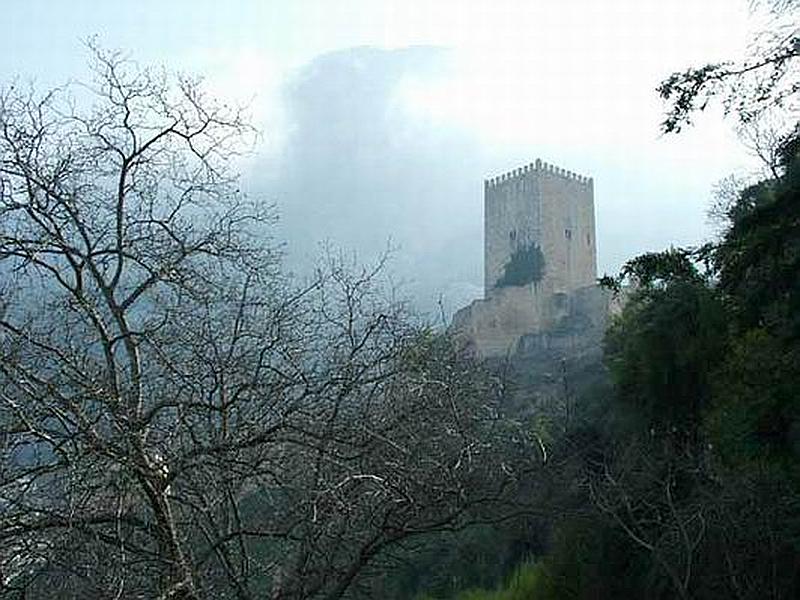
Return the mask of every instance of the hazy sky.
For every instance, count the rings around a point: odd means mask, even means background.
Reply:
[[[696,127],[678,136],[661,137],[658,130],[663,110],[653,88],[673,70],[741,55],[752,26],[746,0],[401,0],[136,1],[88,0],[2,0],[3,35],[0,39],[0,72],[6,82],[13,76],[32,77],[44,86],[85,75],[86,51],[81,41],[96,33],[102,45],[128,50],[139,62],[204,74],[214,93],[248,101],[264,135],[247,177],[250,190],[276,201],[282,216],[280,234],[295,265],[315,252],[317,242],[326,238],[368,257],[392,239],[398,250],[397,274],[429,299],[442,292],[449,303],[460,304],[481,289],[482,180],[539,158],[595,178],[600,272],[614,270],[628,257],[645,250],[698,242],[708,235],[705,213],[714,182],[731,173],[747,171],[755,166],[717,111],[702,117]]]

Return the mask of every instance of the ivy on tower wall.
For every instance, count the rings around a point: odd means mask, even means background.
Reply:
[[[545,262],[544,255],[539,245],[532,243],[527,245],[521,246],[515,250],[510,259],[504,266],[504,273],[496,282],[495,287],[522,286],[531,283],[537,283],[543,278],[545,269]]]

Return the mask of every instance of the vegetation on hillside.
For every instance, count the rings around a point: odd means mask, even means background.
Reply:
[[[472,600],[578,598],[790,599],[800,594],[800,413],[800,152],[800,136],[792,135],[781,145],[778,175],[743,190],[729,206],[727,227],[718,241],[702,247],[645,254],[629,261],[609,286],[631,290],[626,306],[607,332],[604,357],[613,388],[581,400],[574,420],[553,427],[547,467],[536,481],[536,505],[546,516],[528,534],[528,553],[513,576],[494,576],[494,585],[475,587],[474,583],[434,597]],[[496,528],[493,548],[501,548],[513,535]]]
[[[533,403],[539,390],[460,351],[449,337],[422,324],[378,284],[382,267],[359,268],[328,256],[311,280],[297,282],[281,272],[278,252],[265,235],[272,218],[269,208],[241,194],[235,166],[253,131],[238,110],[213,102],[197,81],[142,70],[119,55],[94,49],[95,82],[73,94],[69,86],[43,94],[9,87],[0,96],[0,598],[147,598],[193,600],[210,598],[531,600],[624,598],[720,600],[792,599],[800,596],[800,130],[796,121],[773,140],[765,176],[716,207],[725,224],[719,239],[699,248],[678,248],[636,256],[604,284],[628,297],[605,337],[605,381],[585,365],[583,383],[562,364],[546,364],[549,392],[562,394],[556,407]],[[796,120],[798,36],[792,29],[743,65],[711,65],[668,77],[659,91],[671,103],[664,130],[676,131],[716,95],[748,126],[769,110]],[[540,247],[519,247],[496,285],[523,285],[541,280],[545,265]],[[774,10],[792,13],[796,1],[774,0]]]
[[[537,506],[553,508],[529,536],[529,554],[513,576],[497,577],[494,585],[434,595],[438,598],[601,599],[605,598],[788,599],[800,596],[800,319],[800,125],[796,122],[798,37],[796,23],[765,34],[748,62],[712,65],[671,75],[658,90],[669,106],[663,130],[676,132],[713,98],[721,97],[727,111],[736,115],[741,130],[772,144],[754,148],[765,163],[765,177],[723,198],[714,209],[723,222],[720,238],[699,248],[676,248],[630,259],[617,277],[604,277],[600,282],[618,293],[625,289],[627,303],[606,334],[605,362],[613,388],[582,399],[574,419],[551,428],[548,467],[537,482]],[[796,15],[797,2],[774,2],[771,9],[783,15]],[[784,125],[760,136],[766,115]]]

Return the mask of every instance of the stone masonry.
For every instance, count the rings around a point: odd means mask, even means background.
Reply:
[[[484,290],[484,298],[458,311],[454,317],[453,328],[482,357],[496,357],[517,352],[525,339],[555,330],[569,322],[593,323],[600,328],[606,321],[607,305],[605,294],[597,286],[593,179],[547,164],[537,158],[535,162],[484,182]],[[520,267],[526,279],[510,281],[509,273],[516,268],[517,277]],[[523,261],[531,262],[531,256],[535,257],[536,269]]]
[[[583,286],[594,284],[596,279],[596,264],[593,180],[537,160],[532,164],[484,182],[485,269],[484,286],[486,298],[491,296],[513,252],[523,245],[533,243],[540,247],[545,257],[544,279],[546,286],[556,292],[569,292]]]

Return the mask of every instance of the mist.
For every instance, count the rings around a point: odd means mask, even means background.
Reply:
[[[447,313],[480,294],[482,259],[482,177],[485,159],[476,140],[464,131],[434,123],[409,112],[401,100],[401,90],[408,82],[431,80],[447,65],[447,51],[436,47],[414,47],[392,50],[360,47],[320,55],[288,79],[282,91],[287,120],[285,143],[277,158],[266,159],[256,168],[255,187],[263,186],[279,208],[278,238],[285,241],[286,266],[301,274],[313,264],[326,245],[361,262],[373,262],[388,251],[388,269],[402,294],[413,298],[424,311],[438,311],[440,302]]]
[[[309,270],[327,246],[354,258],[355,262],[370,263],[388,251],[390,259],[386,269],[401,293],[425,313],[446,317],[483,293],[483,180],[540,158],[595,178],[599,273],[616,271],[625,260],[643,251],[700,242],[709,236],[705,213],[713,183],[729,173],[730,161],[705,153],[707,138],[727,135],[720,129],[684,136],[678,143],[658,136],[659,105],[654,94],[646,109],[631,109],[627,121],[607,122],[599,106],[611,103],[608,90],[586,98],[584,114],[577,105],[568,106],[560,121],[553,120],[561,101],[552,73],[532,71],[526,80],[500,81],[489,93],[490,75],[476,75],[469,57],[444,47],[414,46],[391,49],[363,46],[323,53],[286,75],[278,96],[283,116],[279,131],[266,132],[281,141],[276,152],[262,154],[250,176],[255,191],[275,202],[279,218],[275,236],[282,241],[287,267],[299,275]],[[518,109],[520,127],[527,131],[525,140],[491,139],[493,118],[501,135],[508,118],[503,108],[525,100],[531,105]],[[621,111],[642,104],[639,95],[615,97]],[[485,103],[495,93],[500,108],[492,112]]]
[[[344,599],[671,598],[760,600],[798,597],[800,528],[800,137],[800,0],[468,0],[365,0],[68,2],[8,0],[0,50],[0,334],[0,598]]]
[[[617,3],[608,9],[586,9],[582,2],[549,3],[511,2],[495,8],[477,0],[466,5],[443,2],[423,9],[413,3],[345,2],[340,8],[311,2],[246,4],[235,17],[213,3],[202,2],[202,10],[183,11],[178,7],[128,7],[118,19],[114,10],[79,1],[70,11],[14,6],[8,16],[13,23],[0,64],[8,73],[39,77],[45,85],[62,83],[66,77],[87,79],[80,40],[99,32],[101,43],[130,52],[137,60],[204,76],[211,94],[225,101],[249,103],[266,145],[257,149],[246,177],[251,195],[275,204],[280,220],[271,235],[284,246],[286,266],[301,274],[313,265],[326,241],[364,263],[393,248],[387,272],[420,308],[438,313],[440,296],[447,312],[482,294],[482,180],[540,159],[594,178],[599,272],[615,273],[626,260],[644,251],[703,242],[712,233],[705,216],[715,182],[752,165],[721,115],[707,115],[683,135],[664,138],[658,131],[664,108],[654,89],[662,78],[691,64],[730,57],[746,34],[746,12],[741,5],[722,10],[719,3]],[[170,24],[187,15],[192,25],[177,31]],[[43,38],[34,24],[47,27],[50,34]]]

